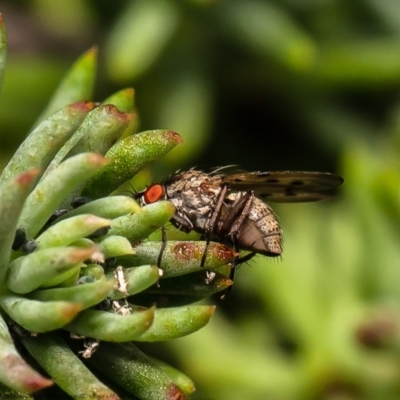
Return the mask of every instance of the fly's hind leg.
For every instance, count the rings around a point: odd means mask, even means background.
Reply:
[[[238,236],[243,223],[245,219],[248,215],[254,199],[254,193],[250,191],[248,192],[244,192],[234,203],[231,207],[221,226],[218,231],[219,234],[229,237],[234,246],[235,251],[237,255],[234,260],[233,260],[229,277],[233,282],[237,267],[242,263],[251,259],[256,253],[252,252],[243,257],[239,258],[240,247],[238,241]],[[220,298],[224,298],[229,294],[232,289],[231,285]]]
[[[239,247],[237,241],[238,240],[233,240],[234,248],[237,255],[235,257],[232,263],[231,268],[229,274],[229,278],[232,282],[233,284],[235,277],[237,268],[240,263],[239,262]],[[226,288],[220,298],[224,299],[231,293],[233,286],[234,285],[230,285],[227,289]]]
[[[232,263],[231,269],[229,274],[229,278],[233,283],[235,278],[237,269],[239,266],[241,264],[248,261],[253,258],[256,254],[257,253],[253,252],[241,257],[236,256]],[[224,299],[231,293],[233,286],[231,285],[224,291],[220,298]],[[236,242],[235,245],[235,250],[238,254],[239,249]]]
[[[256,252],[252,252],[244,256],[237,259],[237,263],[236,265],[238,266],[243,263],[247,262],[253,258],[256,254]]]
[[[232,221],[231,227],[228,234],[233,240],[233,241],[237,240],[238,233],[245,219],[248,215],[254,199],[254,192],[250,191],[244,193],[242,197],[237,201],[236,201],[232,207],[231,213],[232,213],[234,217],[237,216],[234,221]],[[226,224],[225,220],[222,230],[229,228]]]

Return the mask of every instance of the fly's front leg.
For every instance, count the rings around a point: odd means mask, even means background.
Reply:
[[[160,268],[161,268],[162,257],[166,247],[167,243],[167,238],[166,229],[164,225],[161,227],[161,231],[162,241],[160,251],[157,260],[157,267]]]
[[[228,185],[223,185],[219,193],[213,210],[211,216],[208,221],[205,228],[204,236],[206,240],[206,244],[201,261],[201,267],[204,267],[209,246],[211,240],[211,236],[215,229],[217,222],[218,217],[220,213],[226,195],[228,190]]]
[[[174,216],[171,220],[171,223],[180,230],[187,233],[191,232],[193,229],[193,225],[191,221],[186,217],[179,212],[176,212]],[[162,242],[159,255],[157,261],[157,265],[160,269],[161,267],[162,256],[166,248],[167,242],[167,235],[165,226],[164,225],[161,227],[162,241]]]

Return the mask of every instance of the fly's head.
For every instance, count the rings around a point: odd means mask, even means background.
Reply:
[[[141,205],[147,205],[162,200],[169,200],[175,206],[176,210],[175,214],[171,221],[177,228],[185,232],[189,232],[193,230],[202,233],[207,222],[212,212],[215,203],[221,188],[221,182],[219,176],[210,176],[209,174],[196,170],[192,169],[184,172],[178,172],[172,175],[161,183],[152,185],[138,195]]]
[[[182,197],[179,190],[172,191],[166,189],[169,189],[166,182],[160,183],[153,184],[149,186],[144,190],[136,194],[135,198],[139,200],[141,206],[144,206],[155,203],[162,200],[167,200],[171,202],[175,207],[175,213],[171,220],[174,225],[185,232],[189,232],[193,229],[193,225],[190,220],[184,212],[184,210],[182,207]]]

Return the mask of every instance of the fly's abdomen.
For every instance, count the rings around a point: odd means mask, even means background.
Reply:
[[[238,243],[240,248],[256,252],[270,257],[279,256],[282,252],[282,232],[276,217],[272,209],[266,204],[257,198],[253,198],[253,202],[248,214],[242,224],[238,233]]]

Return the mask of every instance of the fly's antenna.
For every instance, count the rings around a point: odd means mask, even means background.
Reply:
[[[143,196],[146,190],[146,189],[140,191],[136,191],[135,188],[133,193],[131,193],[131,197],[135,200],[136,200]]]

